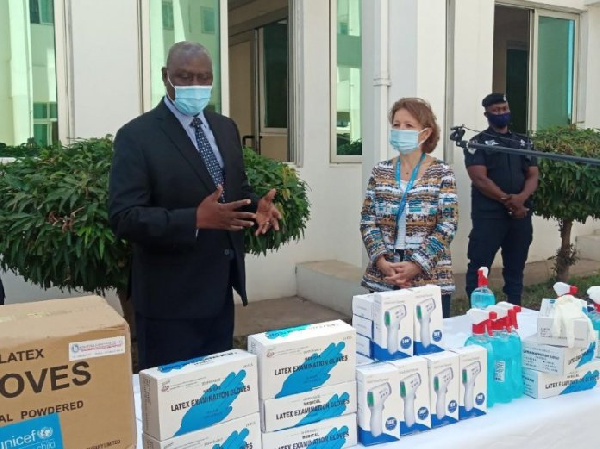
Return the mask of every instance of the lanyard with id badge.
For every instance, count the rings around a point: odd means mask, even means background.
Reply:
[[[395,231],[395,235],[394,242],[397,238],[398,230],[400,219],[405,210],[407,199],[407,193],[412,187],[417,176],[421,164],[425,158],[425,154],[422,154],[417,165],[413,169],[410,179],[406,186],[406,188],[402,194],[400,205],[398,210]],[[396,166],[396,180],[399,187],[401,190],[401,161],[399,157]]]

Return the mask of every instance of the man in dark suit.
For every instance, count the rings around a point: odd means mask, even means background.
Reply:
[[[256,225],[256,234],[278,229],[279,212],[273,204],[274,189],[260,200],[253,192],[246,177],[239,134],[236,125],[231,119],[204,109],[210,98],[213,77],[211,56],[201,44],[180,41],[171,48],[162,75],[167,94],[155,108],[128,123],[119,130],[114,140],[114,154],[109,187],[109,210],[111,227],[117,236],[131,242],[133,247],[131,290],[137,330],[139,369],[224,351],[232,347],[234,318],[233,287],[246,303],[243,229]]]

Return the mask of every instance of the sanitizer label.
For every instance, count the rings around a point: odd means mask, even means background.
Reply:
[[[494,381],[497,382],[505,382],[506,365],[506,361],[500,360],[495,362],[494,377]]]

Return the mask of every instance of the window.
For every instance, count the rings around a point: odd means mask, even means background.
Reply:
[[[210,52],[213,64],[213,82],[212,97],[208,108],[221,112],[221,79],[220,68],[221,62],[220,47],[219,0],[195,0],[179,1],[149,0],[149,35],[150,41],[148,58],[149,64],[144,67],[149,73],[149,79],[150,91],[145,100],[147,108],[154,107],[165,94],[165,88],[162,81],[161,68],[165,66],[169,49],[174,43],[186,40],[202,43]]]
[[[261,44],[262,48],[261,75],[261,96],[263,105],[262,118],[262,128],[270,128],[287,130],[288,92],[288,30],[287,21],[281,21],[264,26],[261,30],[262,35]]]
[[[54,9],[53,0],[29,0],[30,10],[30,24],[54,24]]]
[[[332,162],[360,162],[362,153],[361,130],[361,66],[362,62],[361,33],[361,0],[333,0],[332,5],[332,17],[336,18],[331,30],[336,30],[332,37],[332,54],[337,55],[331,60],[336,62],[332,69],[332,121],[335,125],[332,142]]]
[[[19,145],[33,138],[41,144],[46,145],[57,141],[58,137],[56,56],[54,16],[54,2],[50,0],[10,1],[0,1],[0,18],[6,21],[7,26],[0,26],[0,40],[3,44],[0,49],[0,59],[9,63],[0,66],[0,111],[0,143],[8,145]]]
[[[505,92],[512,112],[511,128],[515,131],[524,133],[533,130],[574,123],[576,76],[577,35],[578,15],[558,13],[550,11],[497,5],[495,9],[494,22],[494,58],[493,91],[498,92]]]

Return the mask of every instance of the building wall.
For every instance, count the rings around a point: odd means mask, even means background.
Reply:
[[[301,98],[297,99],[300,110],[298,129],[301,145],[300,175],[310,186],[311,218],[304,239],[268,256],[247,257],[248,289],[250,300],[256,300],[294,295],[296,291],[295,267],[299,262],[334,259],[360,266],[363,261],[363,248],[358,230],[365,178],[376,161],[392,155],[387,151],[387,125],[378,124],[378,148],[364,146],[366,164],[334,164],[330,162],[331,117],[329,104],[330,80],[330,52],[328,47],[330,23],[328,3],[321,0],[299,0],[300,20],[305,31],[298,46],[299,50]],[[441,125],[464,124],[475,129],[483,129],[486,125],[480,105],[481,98],[492,90],[493,50],[493,18],[494,4],[492,0],[456,0],[456,25],[453,48],[446,48],[445,3],[437,0],[389,0],[388,32],[383,51],[388,59],[387,109],[400,96],[419,95],[430,101]],[[138,41],[137,0],[78,0],[71,2],[73,55],[73,109],[76,137],[87,137],[114,134],[120,126],[141,112],[141,83]],[[593,57],[593,50],[600,45],[600,7],[594,6],[582,16],[586,35],[584,62],[587,72],[583,85],[585,89],[585,121],[588,126],[600,127],[600,59]],[[455,272],[464,272],[466,265],[466,248],[470,222],[470,183],[462,162],[462,151],[451,146],[445,133],[434,155],[449,158],[456,172],[460,202],[460,220],[458,233],[452,246]],[[555,223],[535,218],[534,223],[534,241],[530,253],[530,260],[543,260],[552,255],[559,244],[558,231]],[[10,300],[25,300],[60,296],[58,291],[42,292],[26,284],[18,277],[3,275]],[[454,50],[451,83],[446,87],[446,50]],[[385,115],[382,110],[369,110],[365,105],[365,127],[376,126],[373,117]],[[383,75],[366,66],[364,71],[372,76],[362,84],[374,88],[376,76]],[[574,235],[590,233],[597,224],[575,226]],[[547,3],[583,8],[583,1],[551,1]],[[364,63],[379,64],[383,55],[371,55]],[[381,17],[375,17],[371,29],[379,29]],[[452,99],[450,110],[445,108],[448,95]],[[374,130],[363,129],[363,135],[369,136]],[[372,94],[364,87],[363,98]],[[365,27],[364,36],[370,35]]]

